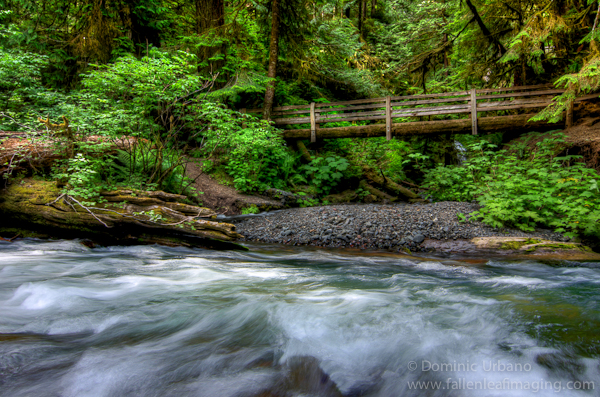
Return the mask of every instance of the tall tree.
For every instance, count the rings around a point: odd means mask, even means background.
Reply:
[[[207,62],[207,72],[214,72],[222,67],[224,63],[223,59],[212,62],[208,60],[219,53],[225,54],[225,46],[220,42],[219,37],[222,33],[220,29],[225,23],[225,9],[223,0],[196,0],[195,3],[196,34],[203,35],[206,43],[216,43],[216,45],[204,45],[200,47],[198,55],[201,60]]]
[[[267,76],[270,80],[267,84],[265,95],[264,104],[263,118],[267,120],[271,118],[275,94],[277,70],[279,51],[279,31],[280,19],[279,12],[280,0],[272,0],[271,15],[271,31],[269,49],[269,59]]]

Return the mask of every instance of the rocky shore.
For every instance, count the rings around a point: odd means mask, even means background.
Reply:
[[[469,219],[469,214],[478,209],[479,205],[472,203],[446,202],[437,203],[376,205],[372,204],[356,205],[339,205],[320,207],[290,209],[251,217],[227,219],[236,224],[238,232],[245,237],[241,240],[261,242],[332,247],[341,247],[367,249],[388,249],[396,251],[429,251],[438,243],[468,240],[478,237],[527,237],[558,241],[569,241],[566,237],[548,230],[540,230],[530,233],[512,229],[495,229],[480,222]],[[459,221],[459,214],[464,214],[469,221],[464,222]]]

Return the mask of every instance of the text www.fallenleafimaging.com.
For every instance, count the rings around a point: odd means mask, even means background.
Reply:
[[[482,370],[486,372],[505,372],[507,376],[500,379],[489,379],[485,377],[479,380],[471,380],[464,377],[448,377],[440,381],[408,381],[408,388],[414,390],[527,390],[535,393],[541,391],[550,391],[559,392],[563,390],[596,390],[594,381],[575,380],[565,381],[555,380],[551,381],[543,378],[528,380],[516,380],[509,377],[509,373],[528,372],[532,369],[531,364],[508,364],[500,362],[486,362],[479,365],[472,363],[434,363],[424,360],[420,363],[412,361],[408,363],[408,369],[412,371],[420,370],[424,372],[474,372]]]

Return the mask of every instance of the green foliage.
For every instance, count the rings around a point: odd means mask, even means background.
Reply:
[[[58,163],[52,176],[56,179],[64,181],[66,185],[63,191],[66,194],[82,199],[81,203],[86,206],[90,206],[102,201],[100,193],[105,187],[102,183],[101,173],[105,163],[102,159],[85,157],[82,153],[77,153],[74,157]]]
[[[191,186],[193,182],[185,174],[186,161],[178,150],[165,146],[161,140],[157,139],[150,142],[139,141],[127,150],[118,150],[113,162],[106,165],[112,169],[111,182],[115,184],[142,190],[162,190],[168,192],[196,197],[203,192],[198,192]]]
[[[314,158],[310,164],[304,165],[299,169],[312,176],[312,182],[317,188],[319,193],[326,196],[344,177],[344,172],[348,169],[349,165],[348,161],[344,158],[337,156],[330,156],[326,157],[322,157]]]
[[[361,188],[358,188],[356,191],[356,193],[358,197],[359,200],[362,200],[367,196],[371,194],[369,191]]]
[[[258,214],[260,211],[258,207],[256,205],[252,204],[251,206],[245,207],[241,209],[241,214],[243,215],[254,214]]]
[[[45,56],[26,52],[18,50],[7,50],[0,48],[0,110],[9,111],[22,111],[28,102],[42,89],[41,74],[41,69],[47,64],[47,57]],[[15,128],[17,126],[13,124],[4,125],[0,124],[1,129]]]
[[[298,203],[301,208],[317,206],[319,204],[319,200],[315,198],[308,197],[305,192],[299,192],[297,196],[301,196],[297,199],[297,205]],[[326,204],[325,202],[324,205]]]
[[[148,137],[155,131],[178,131],[183,129],[191,133],[198,133],[198,128],[194,125],[202,98],[200,97],[208,88],[209,82],[199,79],[196,73],[196,56],[182,51],[169,54],[150,47],[148,56],[138,59],[130,55],[119,58],[113,63],[106,65],[92,65],[95,69],[82,76],[83,93],[90,95],[81,99],[90,102],[104,113],[112,113],[110,120],[119,125],[109,126],[110,131],[118,130]]]
[[[133,212],[134,215],[139,216],[143,216],[147,219],[146,220],[151,222],[158,223],[162,222],[166,220],[160,213],[156,213],[154,210],[151,210],[147,211]]]
[[[564,112],[573,102],[578,94],[586,94],[597,89],[600,85],[600,56],[586,63],[577,73],[573,73],[567,74],[561,77],[555,82],[555,86],[566,89],[564,93],[554,98],[551,104],[531,119],[535,121],[544,120],[553,123],[560,121],[563,117]]]
[[[571,236],[580,234],[600,236],[600,193],[598,186],[600,175],[577,160],[581,157],[571,155],[556,157],[556,151],[564,142],[561,134],[556,133],[536,144],[536,148],[525,156],[518,156],[518,149],[494,151],[495,145],[483,141],[468,147],[471,155],[467,162],[461,166],[437,167],[428,173],[425,185],[430,188],[431,196],[438,200],[450,200],[469,201],[476,199],[483,207],[474,213],[475,217],[494,227],[517,227],[526,231],[531,231],[537,226],[547,226]]]
[[[280,133],[267,122],[227,109],[216,103],[207,102],[202,104],[202,118],[208,127],[203,133],[203,141],[202,154],[209,160],[214,160],[216,153],[227,159],[226,169],[234,179],[234,184],[237,189],[247,192],[264,190],[271,187],[276,188],[284,188],[286,184],[286,179],[293,171],[296,158],[288,152]]]

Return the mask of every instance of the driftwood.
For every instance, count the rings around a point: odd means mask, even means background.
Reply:
[[[11,185],[0,193],[0,231],[9,235],[19,233],[26,235],[32,230],[54,237],[67,238],[88,238],[101,243],[118,244],[160,243],[170,245],[200,246],[214,248],[244,248],[230,242],[242,236],[235,231],[235,225],[216,222],[209,220],[217,215],[212,210],[183,203],[186,197],[162,192],[153,192],[122,190],[101,193],[105,202],[91,206],[86,205],[78,198],[63,194],[54,182],[25,179]]]

